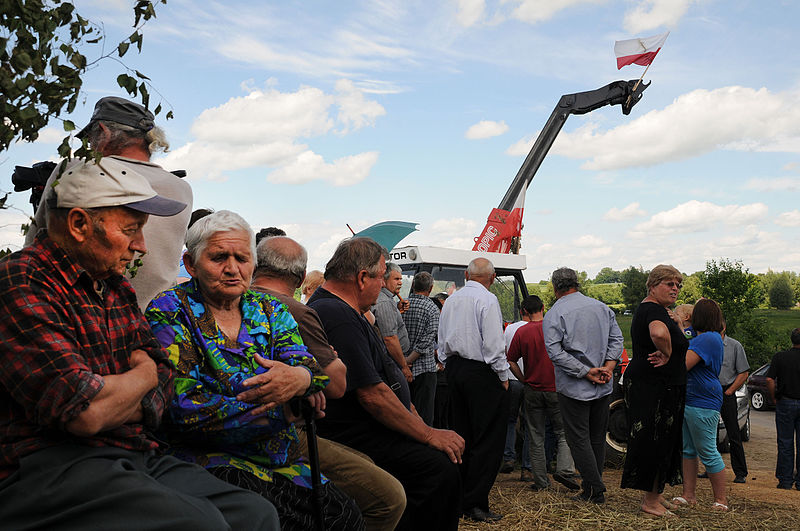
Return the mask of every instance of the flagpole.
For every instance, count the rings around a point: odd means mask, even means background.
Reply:
[[[633,88],[632,93],[633,94],[629,95],[625,105],[626,105],[626,108],[630,104],[632,97],[642,80],[652,62],[647,65],[647,66],[640,78],[638,79]]]

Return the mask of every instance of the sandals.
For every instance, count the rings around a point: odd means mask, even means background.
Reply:
[[[672,498],[670,502],[674,505],[679,506],[686,506],[695,505],[696,503],[697,502],[691,503],[681,496],[677,496]]]
[[[719,502],[714,502],[711,507],[712,510],[718,511],[725,512],[729,510],[728,506]]]
[[[663,499],[659,500],[659,502],[663,507],[669,511],[669,510],[673,510],[677,509],[677,505],[665,499]]]

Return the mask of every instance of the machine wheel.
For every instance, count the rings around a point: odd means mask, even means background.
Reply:
[[[766,409],[766,399],[764,395],[761,391],[754,391],[751,396],[750,400],[753,408],[759,411]]]
[[[747,418],[745,425],[741,430],[741,439],[744,443],[750,440],[751,430],[751,424],[749,412]]]
[[[718,441],[717,445],[719,453],[728,453],[730,450],[730,443],[728,437],[726,436],[722,441]]]
[[[621,468],[624,464],[627,447],[627,437],[628,431],[624,398],[619,398],[609,403],[609,415],[608,430],[606,436],[606,442],[605,465],[611,468]]]

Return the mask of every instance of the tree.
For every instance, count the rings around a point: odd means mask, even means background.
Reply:
[[[682,282],[683,286],[678,296],[676,304],[694,304],[698,299],[702,297],[702,290],[700,278],[701,272],[697,272],[684,277]]]
[[[761,297],[760,285],[757,277],[749,272],[740,261],[731,261],[727,259],[720,259],[719,262],[713,260],[706,262],[706,270],[700,276],[703,296],[714,299],[720,306],[730,329],[735,328],[736,324],[758,307]]]
[[[635,310],[638,305],[647,294],[647,290],[646,286],[648,274],[641,267],[637,268],[632,266],[622,272],[621,279],[624,285],[622,288],[622,295],[623,301],[627,309]]]
[[[780,275],[775,280],[769,290],[768,294],[770,306],[778,309],[785,310],[791,308],[794,304],[795,300],[794,295],[794,291],[787,275]]]
[[[76,107],[82,86],[82,76],[101,61],[108,58],[121,59],[133,44],[140,53],[142,45],[141,27],[150,19],[156,16],[154,3],[166,4],[166,0],[136,0],[133,5],[134,19],[134,31],[129,37],[113,47],[106,47],[106,37],[102,30],[76,12],[73,4],[59,0],[0,0],[0,108],[4,121],[0,131],[0,152],[7,150],[12,142],[20,140],[35,141],[40,130],[63,112],[72,112]],[[139,95],[144,106],[149,108],[148,78],[140,72],[121,65],[127,70],[117,77],[117,83],[132,96]],[[72,155],[69,135],[57,149],[61,158]],[[63,129],[67,132],[75,130],[75,123],[63,119]],[[74,154],[81,156],[91,156],[85,143]],[[152,111],[157,115],[161,110],[160,104]],[[86,56],[93,52],[96,56],[91,60]]]
[[[594,281],[595,284],[610,283],[617,283],[621,282],[622,272],[616,271],[609,267],[603,267],[598,273]]]

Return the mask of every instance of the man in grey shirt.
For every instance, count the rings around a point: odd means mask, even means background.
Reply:
[[[561,268],[553,272],[551,280],[557,300],[544,317],[543,328],[545,347],[555,369],[556,389],[564,423],[565,435],[575,463],[582,477],[582,492],[574,498],[600,504],[605,502],[605,486],[602,480],[605,452],[605,437],[608,421],[608,406],[613,384],[612,372],[621,356],[623,348],[623,337],[612,310],[602,303],[580,293],[576,271],[568,268]]]
[[[748,471],[740,432],[738,424],[738,407],[735,393],[747,380],[750,368],[743,348],[740,342],[726,335],[723,328],[723,336],[724,354],[722,366],[719,377],[723,390],[723,402],[720,414],[725,426],[730,446],[731,465],[735,475],[734,483],[745,483]]]
[[[375,323],[380,331],[389,353],[403,373],[409,383],[413,381],[412,373],[406,357],[411,353],[411,346],[405,323],[394,297],[398,294],[402,285],[402,269],[394,263],[387,262],[384,277],[384,285],[373,308]]]

